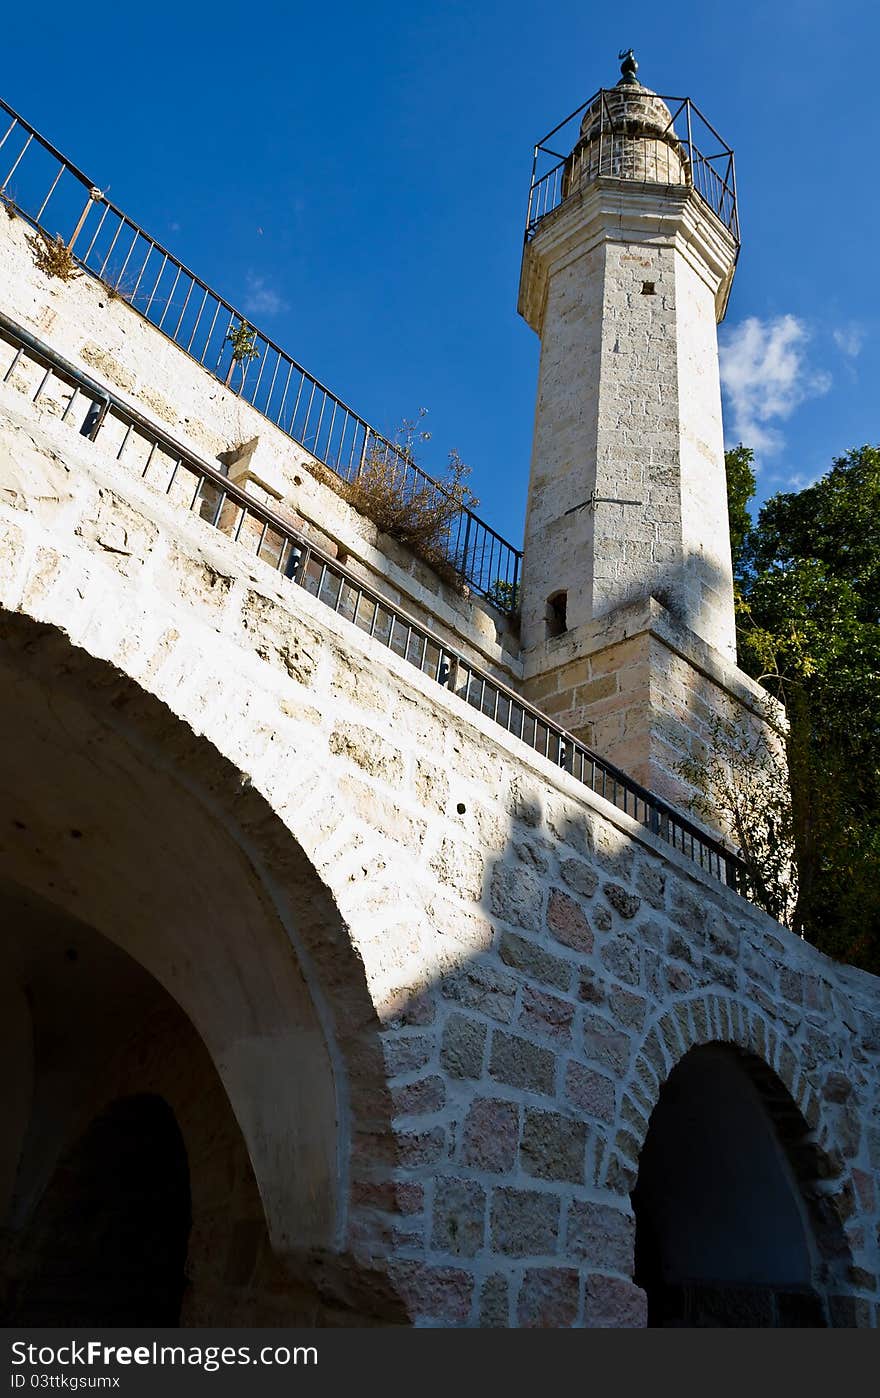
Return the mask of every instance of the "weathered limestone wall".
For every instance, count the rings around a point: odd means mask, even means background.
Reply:
[[[696,793],[682,772],[682,762],[702,759],[708,750],[718,751],[717,720],[725,718],[738,724],[745,750],[763,734],[775,752],[779,744],[774,729],[784,730],[784,712],[766,691],[713,648],[679,624],[660,602],[652,597],[571,633],[547,642],[543,668],[523,686],[533,703],[587,744],[658,795],[687,812]],[[730,836],[719,820],[717,831]]]
[[[219,800],[221,770],[234,770],[269,814],[250,825],[252,851],[276,825],[286,831],[326,891],[331,936],[314,912],[290,920],[291,941],[322,1017],[339,1083],[339,1253],[385,1277],[418,1323],[450,1325],[643,1325],[645,1296],[633,1283],[633,1183],[650,1116],[668,1073],[693,1045],[717,1041],[735,1046],[764,1072],[815,1233],[813,1282],[837,1324],[873,1325],[878,1319],[878,1187],[880,1171],[880,998],[876,979],[829,961],[716,883],[619,812],[196,518],[121,469],[100,450],[6,388],[0,464],[0,601],[7,661],[61,695],[78,666],[93,665],[88,697],[97,723],[149,723],[171,751],[180,782],[198,757],[206,812]],[[54,900],[71,900],[71,842],[57,842]],[[166,707],[167,734],[147,703],[152,695]],[[275,872],[274,897],[284,899],[283,877]],[[368,1003],[354,991],[359,966]]]
[[[334,555],[338,554],[361,580],[432,627],[446,640],[509,683],[521,675],[517,641],[503,615],[477,597],[463,597],[439,579],[433,571],[345,503],[331,486],[334,474],[162,334],[120,296],[110,296],[104,284],[86,273],[66,284],[38,272],[26,241],[29,230],[23,219],[0,219],[0,280],[4,312],[132,406],[200,458],[218,467],[235,447],[257,440],[257,478],[271,487],[271,495],[260,485],[252,492],[264,499],[274,497],[307,537]],[[27,387],[17,373],[11,382]],[[40,379],[29,385],[34,392]]]
[[[687,330],[677,336],[679,447],[681,463],[681,487],[680,500],[686,569],[700,595],[696,614],[701,623],[692,623],[690,628],[720,652],[725,662],[736,664],[736,645],[732,604],[733,584],[724,457],[724,444],[716,320],[716,287],[710,284],[696,257],[677,256],[674,264],[677,324]]]
[[[725,231],[688,187],[594,178],[542,221],[524,255],[519,309],[542,339],[523,576],[524,693],[585,742],[648,787],[686,809],[694,793],[678,770],[681,762],[704,754],[715,716],[738,715],[746,732],[766,732],[766,698],[737,668],[716,330],[732,276],[736,249]],[[555,635],[546,600],[561,590],[567,598],[565,630]]]
[[[565,513],[585,502],[594,483],[595,445],[599,431],[599,395],[594,391],[600,376],[602,357],[602,323],[605,246],[601,243],[585,250],[577,243],[544,286],[543,321],[552,323],[553,333],[542,335],[534,435],[528,497],[523,565],[521,634],[526,654],[541,647],[547,634],[547,599],[561,591],[567,592],[567,625],[572,631],[587,622],[594,610],[592,556],[598,549],[595,512],[587,509],[571,515]]]
[[[628,186],[625,180],[598,179],[545,218],[525,250],[519,308],[542,340],[523,578],[523,641],[533,673],[541,664],[546,598],[559,588],[568,591],[568,627],[573,631],[635,601],[656,596],[687,627],[729,659],[736,658],[715,326],[716,306],[732,270],[735,248],[719,223],[700,213],[698,197],[685,187]],[[601,499],[590,507],[591,490]]]

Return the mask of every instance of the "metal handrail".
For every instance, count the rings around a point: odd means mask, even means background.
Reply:
[[[671,114],[665,130],[640,135],[628,129],[626,121],[617,121],[609,97],[620,99],[621,88],[602,89],[562,120],[534,147],[525,234],[526,241],[530,241],[542,219],[567,200],[573,161],[584,158],[579,146],[581,116],[594,107],[598,112],[594,158],[583,178],[590,179],[617,174],[621,141],[650,141],[655,144],[671,138],[682,155],[687,183],[728,229],[739,247],[740,230],[733,150],[726,144],[690,98],[652,93],[648,95],[666,104]],[[636,180],[627,175],[635,183],[658,183],[662,180]],[[675,131],[675,122],[681,123],[682,132]]]
[[[8,206],[50,237],[59,236],[82,268],[97,277],[180,348],[346,482],[356,480],[371,462],[392,476],[396,490],[404,501],[439,499],[453,506],[442,549],[446,559],[471,587],[505,611],[515,611],[523,555],[472,510],[455,499],[441,481],[435,480],[250,321],[106,197],[100,188],[0,98],[0,109],[10,120],[0,139],[0,149],[11,153],[10,166],[0,165],[0,195]]]
[[[499,680],[491,676],[397,606],[393,605],[308,540],[291,521],[229,480],[222,472],[176,442],[170,435],[0,311],[0,335],[15,351],[2,381],[8,382],[24,360],[31,360],[39,371],[32,402],[48,395],[53,376],[72,390],[60,417],[93,441],[109,441],[117,459],[140,468],[140,476],[240,544],[250,544],[257,556],[477,710],[700,865],[721,882],[748,897],[747,865],[734,851],[597,754]]]

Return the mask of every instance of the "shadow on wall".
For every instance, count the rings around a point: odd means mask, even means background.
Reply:
[[[6,1237],[10,1314],[57,1293],[63,1258],[46,1255],[47,1218],[56,1237],[66,1210],[75,1237],[103,1163],[119,1146],[118,1122],[172,1110],[187,1153],[192,1211],[182,1321],[196,1323],[378,1323],[636,1326],[668,1317],[674,1288],[697,1288],[699,1302],[677,1300],[671,1323],[703,1323],[712,1288],[746,1289],[768,1324],[798,1321],[782,1297],[797,1292],[814,1323],[866,1324],[872,1279],[852,1269],[854,1241],[875,1210],[861,1121],[876,1083],[866,1072],[870,1027],[851,1031],[836,1012],[826,963],[729,894],[651,849],[538,773],[499,771],[500,751],[477,731],[452,732],[437,819],[444,833],[429,844],[424,820],[407,834],[428,870],[426,907],[394,877],[395,837],[387,837],[388,868],[367,860],[357,887],[365,927],[348,921],[279,818],[223,757],[122,674],[74,649],[58,632],[6,616],[1,716],[20,741],[3,749],[0,868],[10,909],[5,951],[29,1000],[33,1090],[9,1106],[17,1179]],[[164,1130],[168,1195],[147,1205],[182,1223],[184,1190],[177,1136]],[[97,999],[83,1008],[88,1034],[70,998],[68,948],[79,949]],[[686,1207],[718,1227],[697,1250],[682,1250],[677,1225]],[[91,1101],[82,1085],[98,1059],[109,1066]],[[786,1231],[769,1247],[766,1220],[783,1212]],[[726,1150],[734,1139],[745,1172],[732,1180]],[[126,1008],[101,1033],[99,1004]],[[175,1084],[167,1065],[186,1061],[193,1075]],[[383,973],[368,987],[369,959],[379,954]],[[725,1323],[737,1323],[739,1300],[720,1310]],[[370,918],[379,941],[358,940]],[[743,1067],[764,1075],[758,1095]],[[700,1045],[735,1044],[747,1057]],[[113,1214],[123,1228],[130,1199]]]
[[[547,600],[547,614],[539,642],[526,653],[526,691],[539,708],[603,757],[664,798],[682,806],[693,792],[680,764],[699,757],[711,737],[714,721],[726,704],[738,715],[751,708],[763,716],[775,701],[756,697],[757,686],[737,670],[732,633],[729,648],[719,649],[703,637],[717,633],[717,616],[731,585],[713,560],[693,553],[677,564],[667,566],[648,592],[649,579],[641,591],[589,622],[572,623],[572,616],[584,615],[584,598],[554,592]],[[701,600],[697,608],[685,600],[697,590]],[[617,523],[625,531],[625,519]]]

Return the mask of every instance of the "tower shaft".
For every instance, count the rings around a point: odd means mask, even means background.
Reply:
[[[617,87],[602,91],[569,120],[579,120],[568,157],[558,157],[565,123],[537,148],[560,162],[533,184],[519,295],[519,311],[542,339],[523,566],[521,609],[526,689],[531,698],[583,741],[655,791],[686,805],[690,794],[679,772],[682,762],[705,753],[716,717],[764,725],[763,692],[736,667],[735,623],[716,327],[726,308],[739,249],[732,154],[706,123],[708,155],[693,138],[698,112],[687,99],[663,99],[638,83],[630,54]]]
[[[528,651],[539,650],[557,625],[547,600],[565,595],[566,630],[573,631],[626,606],[655,596],[680,623],[731,659],[736,655],[715,313],[727,295],[736,253],[735,243],[721,226],[709,224],[693,191],[684,185],[648,186],[600,176],[554,213],[527,248],[519,307],[542,341],[525,548],[523,592],[523,642]]]

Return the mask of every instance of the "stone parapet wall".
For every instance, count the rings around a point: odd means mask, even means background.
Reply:
[[[196,362],[118,295],[87,273],[65,284],[38,271],[27,243],[29,227],[21,217],[0,219],[0,279],[3,285],[2,308],[7,315],[133,407],[187,449],[216,468],[227,464],[246,446],[257,440],[258,469],[255,496],[279,505],[316,544],[344,559],[349,569],[393,604],[398,604],[507,683],[516,683],[520,674],[518,642],[507,619],[475,595],[462,595],[439,579],[432,569],[345,503],[334,487],[335,474]],[[9,382],[25,391],[38,387],[16,370]]]

